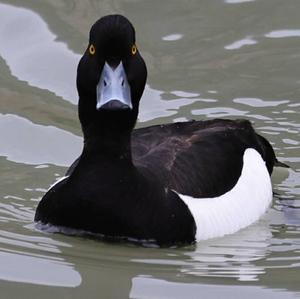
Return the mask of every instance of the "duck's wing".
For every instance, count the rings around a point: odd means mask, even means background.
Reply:
[[[256,134],[249,121],[243,120],[225,120],[217,119],[209,121],[196,121],[181,123],[177,123],[138,129],[133,132],[132,141],[133,158],[135,165],[144,171],[154,175],[167,186],[177,191],[177,192],[195,197],[213,197],[222,195],[233,188],[240,177],[243,166],[243,156],[246,149],[251,148],[257,150],[265,161],[270,174],[276,160],[274,152],[270,144],[262,137]]]

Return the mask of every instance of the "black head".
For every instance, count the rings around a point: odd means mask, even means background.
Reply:
[[[79,96],[79,116],[85,137],[90,133],[95,134],[98,132],[107,130],[112,131],[129,131],[133,129],[137,118],[139,103],[141,97],[145,86],[147,74],[147,70],[143,59],[140,55],[135,42],[135,32],[134,28],[128,19],[120,15],[108,15],[98,20],[92,27],[90,31],[89,45],[79,63],[77,73],[77,85]]]

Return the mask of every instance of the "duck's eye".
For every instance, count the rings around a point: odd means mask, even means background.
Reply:
[[[137,48],[136,45],[133,45],[131,49],[132,56],[133,54],[134,56],[137,52]]]
[[[96,51],[95,47],[92,43],[89,47],[89,53],[92,55],[94,55]]]

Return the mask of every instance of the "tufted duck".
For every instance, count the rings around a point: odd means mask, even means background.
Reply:
[[[144,240],[153,240],[160,245],[187,243],[235,232],[257,220],[266,211],[272,200],[272,189],[270,177],[274,165],[277,161],[273,149],[267,140],[255,132],[249,121],[219,119],[204,121],[193,121],[159,125],[133,130],[138,115],[139,103],[145,86],[147,74],[146,65],[135,44],[135,30],[131,23],[122,15],[108,15],[99,20],[91,27],[89,45],[78,65],[77,80],[77,87],[79,95],[79,116],[84,138],[84,147],[81,155],[68,170],[67,176],[50,188],[38,205],[34,220],[42,223],[82,230],[111,237]]]

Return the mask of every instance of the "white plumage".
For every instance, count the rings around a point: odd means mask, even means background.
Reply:
[[[243,158],[243,168],[239,179],[234,187],[226,193],[218,197],[210,198],[194,198],[190,196],[179,194],[180,198],[185,202],[194,217],[197,229],[196,234],[196,241],[223,236],[223,235],[233,233],[245,227],[258,220],[265,212],[270,205],[272,200],[272,189],[271,180],[264,161],[258,152],[251,148],[245,150]]]

